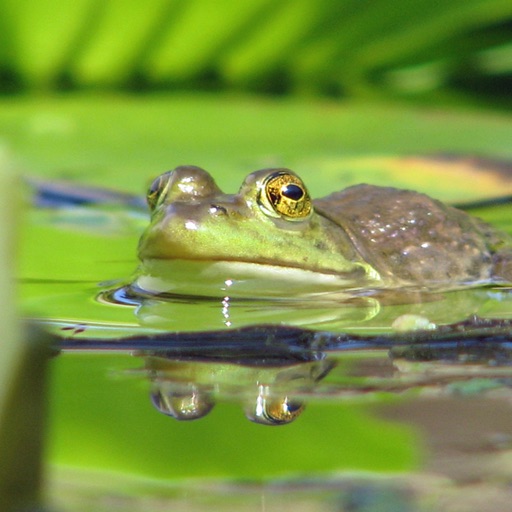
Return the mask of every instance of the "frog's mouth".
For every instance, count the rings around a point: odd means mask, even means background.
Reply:
[[[275,256],[266,258],[261,255],[254,257],[250,251],[231,253],[224,251],[220,253],[213,248],[207,249],[200,243],[183,244],[161,237],[148,238],[142,237],[139,246],[139,258],[142,262],[142,268],[158,269],[158,273],[169,275],[174,269],[183,265],[187,267],[195,266],[202,269],[209,276],[220,276],[229,279],[233,276],[238,279],[263,279],[273,282],[292,282],[296,281],[336,286],[337,288],[351,286],[370,286],[381,281],[380,275],[368,264],[346,260],[341,257],[331,266],[332,261],[319,262],[295,260],[293,251],[287,252],[287,258],[281,259]],[[195,250],[189,249],[191,245]]]
[[[364,285],[379,279],[378,274],[360,258],[351,243],[343,237],[334,240],[324,241],[322,229],[318,226],[303,226],[304,232],[298,224],[288,229],[271,223],[262,227],[260,221],[256,225],[242,218],[212,219],[208,217],[202,218],[201,222],[186,219],[201,218],[201,212],[188,212],[191,207],[172,204],[164,213],[162,219],[155,219],[141,237],[138,249],[139,259],[144,263],[160,260],[164,266],[173,266],[175,260],[183,260],[210,266],[215,274],[237,275],[264,278],[269,276],[278,281],[315,281],[343,283],[347,281]]]

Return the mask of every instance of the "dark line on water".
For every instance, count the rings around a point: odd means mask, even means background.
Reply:
[[[417,331],[404,333],[371,335],[360,335],[313,330],[277,325],[259,325],[230,330],[193,332],[173,332],[158,334],[129,336],[116,339],[79,337],[74,339],[58,338],[59,347],[64,350],[108,350],[137,351],[143,354],[170,358],[265,363],[292,361],[296,362],[318,360],[338,352],[384,349],[389,350],[392,356],[425,361],[437,360],[492,361],[498,364],[512,364],[512,320],[482,319],[478,317],[471,317],[465,321],[440,327],[432,331]]]

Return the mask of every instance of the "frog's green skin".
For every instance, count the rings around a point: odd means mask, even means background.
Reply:
[[[263,200],[269,177],[279,174],[301,183],[299,178],[289,169],[268,169],[257,171],[247,176],[238,193],[233,195],[224,194],[205,170],[190,166],[181,166],[155,180],[148,199],[152,210],[152,220],[139,243],[139,256],[142,261],[176,259],[202,261],[247,263],[299,269],[309,271],[306,275],[323,274],[341,276],[348,286],[393,288],[407,286],[435,289],[444,289],[512,281],[512,244],[509,238],[478,219],[420,193],[370,185],[357,185],[314,201],[310,213],[305,210],[296,218],[271,210],[273,206]],[[309,198],[304,186],[305,201]]]

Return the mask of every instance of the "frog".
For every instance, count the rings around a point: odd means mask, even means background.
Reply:
[[[138,257],[144,264],[183,261],[209,264],[222,263],[224,269],[252,269],[278,280],[285,276],[304,281],[317,279],[343,289],[398,289],[447,290],[488,285],[503,285],[512,283],[512,241],[510,236],[466,212],[419,192],[391,187],[366,184],[353,185],[318,199],[312,199],[304,181],[292,170],[285,168],[271,168],[258,170],[246,176],[237,194],[225,194],[208,172],[198,166],[182,165],[157,177],[148,188],[147,200],[152,219],[139,240]]]

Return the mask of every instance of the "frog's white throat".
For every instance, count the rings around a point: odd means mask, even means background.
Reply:
[[[317,293],[348,290],[378,283],[378,275],[365,277],[361,280],[361,271],[340,275],[317,272],[290,267],[244,262],[232,262],[169,260],[150,259],[144,261],[139,270],[134,284],[143,291],[153,294],[160,294],[164,293],[215,296],[219,295],[249,297],[280,297],[301,296]]]

